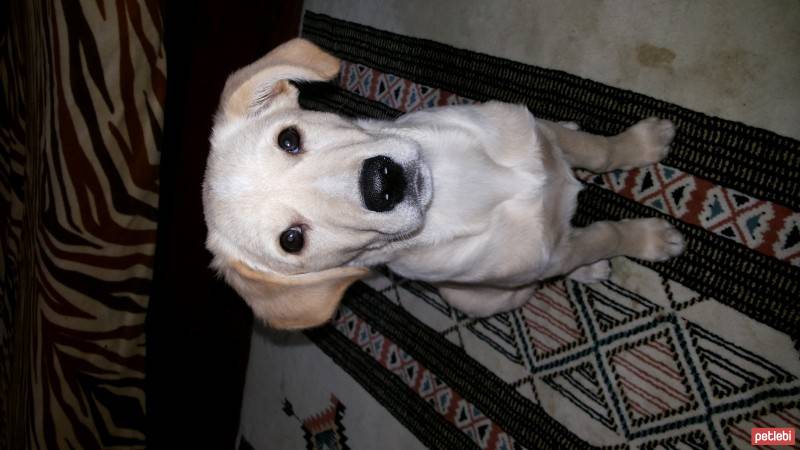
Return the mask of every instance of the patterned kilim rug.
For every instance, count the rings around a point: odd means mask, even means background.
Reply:
[[[303,35],[344,60],[337,86],[305,88],[302,100],[305,106],[349,115],[388,118],[421,108],[495,100],[526,104],[536,117],[577,122],[587,131],[610,135],[652,114],[675,121],[679,130],[670,155],[664,162],[650,167],[601,175],[578,171],[585,186],[574,222],[581,226],[596,220],[662,216],[682,230],[689,244],[685,255],[660,265],[618,257],[613,262],[613,277],[607,282],[586,285],[563,279],[546,284],[528,304],[516,311],[481,320],[469,319],[446,305],[431,286],[383,271],[351,288],[333,324],[305,334],[348,377],[343,383],[357,383],[397,424],[374,424],[358,398],[339,385],[340,374],[322,375],[298,388],[282,377],[278,394],[282,412],[311,448],[349,448],[358,434],[371,433],[375,440],[357,438],[369,448],[403,448],[405,441],[437,448],[582,448],[588,446],[662,448],[725,448],[749,446],[751,427],[800,427],[800,361],[797,348],[800,310],[800,142],[742,124],[711,117],[677,106],[564,73],[520,64],[427,41],[400,36],[308,12],[304,18]],[[315,409],[298,397],[318,391],[331,394]],[[248,434],[259,434],[247,423],[247,396],[241,440],[257,446]],[[284,351],[285,358],[314,358],[304,346]],[[301,362],[285,363],[303,372]],[[252,360],[268,356],[254,352]]]

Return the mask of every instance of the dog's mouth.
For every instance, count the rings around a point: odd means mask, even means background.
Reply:
[[[413,189],[413,197],[420,208],[425,209],[429,205],[432,198],[433,189],[432,182],[431,170],[425,162],[420,160],[413,165],[407,173],[411,173],[409,186]]]

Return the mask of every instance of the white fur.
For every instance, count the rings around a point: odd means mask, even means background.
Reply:
[[[478,105],[445,107],[411,113],[394,121],[350,120],[332,114],[301,110],[297,105],[295,88],[286,86],[265,106],[234,104],[255,88],[249,79],[239,91],[235,85],[227,87],[211,140],[212,147],[204,185],[204,200],[208,230],[208,247],[215,255],[215,266],[226,271],[230,261],[240,261],[258,272],[289,277],[340,267],[366,267],[385,264],[404,277],[428,281],[440,286],[443,297],[468,314],[483,316],[517,307],[529,299],[540,279],[573,272],[576,279],[598,282],[609,275],[608,257],[624,255],[659,261],[681,253],[684,243],[679,233],[665,221],[654,219],[599,223],[577,230],[569,225],[581,186],[571,172],[572,165],[599,171],[650,164],[665,156],[675,128],[669,121],[647,119],[619,136],[607,138],[577,131],[577,125],[536,120],[524,106],[493,102]],[[357,184],[363,160],[378,155],[387,156],[405,168],[410,186],[406,198],[391,211],[379,213],[365,209]],[[299,254],[286,254],[277,243],[280,233],[294,223],[304,223],[306,246]],[[278,132],[291,125],[302,135],[303,154],[289,155],[276,146]],[[269,55],[260,61],[255,79],[269,87],[277,83],[269,74]],[[298,61],[313,65],[313,59],[300,54]],[[291,51],[285,51],[282,58],[292,61]],[[279,76],[287,76],[284,59]]]

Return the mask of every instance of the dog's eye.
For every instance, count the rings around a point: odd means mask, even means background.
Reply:
[[[283,250],[289,253],[295,253],[300,251],[304,244],[304,240],[302,230],[300,226],[294,226],[282,232],[279,241]]]
[[[287,152],[292,154],[296,154],[301,151],[300,142],[300,135],[296,128],[290,127],[281,131],[278,136],[278,144],[281,148]]]

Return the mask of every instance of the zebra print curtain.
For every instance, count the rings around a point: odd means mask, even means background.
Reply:
[[[13,0],[4,4],[0,65],[2,123],[0,127],[0,415],[0,448],[144,448],[145,399],[144,394],[144,325],[155,249],[159,152],[166,81],[161,10],[159,0]]]

